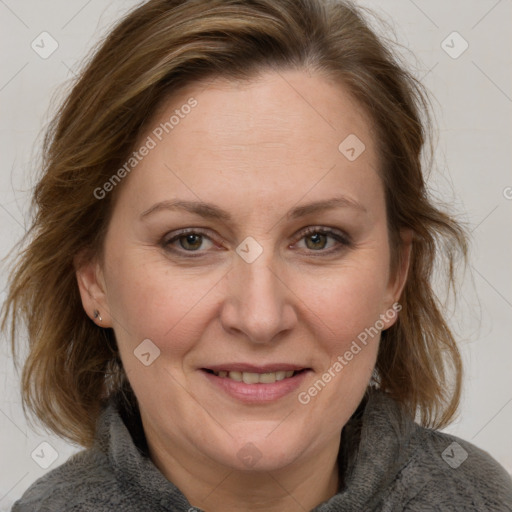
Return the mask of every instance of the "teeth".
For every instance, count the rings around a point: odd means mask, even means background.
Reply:
[[[284,379],[285,377],[286,379],[286,372],[284,371],[279,371],[277,372],[276,373],[276,380],[279,381]]]
[[[233,371],[228,373],[229,378],[241,382],[243,379],[243,375],[241,372]]]
[[[242,379],[244,383],[249,384],[255,384],[259,382],[259,374],[256,373],[244,372],[242,374]]]
[[[295,372],[293,371],[281,371],[265,373],[260,374],[251,372],[225,371],[214,371],[214,374],[223,378],[229,378],[236,381],[248,384],[264,383],[265,384],[273,383],[293,376]]]
[[[274,383],[276,380],[276,374],[274,373],[264,373],[259,376],[258,382],[265,383]]]

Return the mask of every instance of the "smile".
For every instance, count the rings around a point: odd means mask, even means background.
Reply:
[[[312,369],[288,364],[278,364],[262,366],[256,366],[245,364],[228,364],[205,368],[201,368],[201,372],[214,387],[222,393],[242,402],[255,404],[272,402],[291,394],[297,390]]]
[[[217,371],[209,370],[215,375],[222,378],[227,378],[239,382],[243,382],[247,384],[269,384],[289,378],[293,377],[298,372],[293,370],[261,373],[250,372],[230,371]]]

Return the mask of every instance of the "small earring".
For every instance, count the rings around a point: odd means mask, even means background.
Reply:
[[[94,318],[99,320],[100,323],[102,320],[102,318],[98,310],[94,310]]]

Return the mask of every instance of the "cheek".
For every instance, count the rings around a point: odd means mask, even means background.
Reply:
[[[361,253],[357,261],[335,273],[334,277],[323,287],[315,308],[322,320],[322,333],[316,339],[326,357],[321,359],[320,364],[322,374],[320,378],[330,388],[325,392],[321,390],[322,397],[317,397],[317,406],[329,408],[333,414],[344,413],[348,397],[354,397],[355,402],[366,387],[376,362],[380,340],[380,334],[383,327],[381,316],[385,311],[383,300],[387,282],[387,258],[376,258],[378,251],[368,251],[365,258]],[[317,389],[311,389],[312,397]],[[329,404],[338,404],[331,409]],[[324,385],[319,383],[318,389]]]
[[[387,276],[387,269],[383,263],[377,262],[364,262],[365,258],[361,255],[356,263],[348,265],[332,274],[331,279],[322,287],[321,292],[317,294],[315,308],[331,331],[339,334],[342,339],[352,336],[356,336],[361,330],[374,324],[380,314],[384,313]]]
[[[174,269],[171,273],[170,266],[161,255],[155,256],[154,251],[133,251],[132,256],[126,251],[125,256],[117,259],[109,274],[109,301],[119,343],[132,350],[144,339],[149,339],[171,358],[188,350],[192,340],[197,340],[205,326],[200,322],[205,320],[203,301],[208,292],[212,292],[218,279],[204,273],[198,274],[186,269]]]
[[[359,263],[336,273],[336,277],[329,281],[318,296],[315,310],[321,318],[321,332],[317,333],[315,342],[318,349],[318,371],[315,380],[302,389],[298,399],[300,404],[309,407],[311,414],[324,418],[329,425],[328,429],[335,433],[337,427],[344,424],[356,408],[369,382],[376,362],[380,340],[382,305],[383,284],[385,280],[380,276],[377,265],[363,265],[360,258]]]

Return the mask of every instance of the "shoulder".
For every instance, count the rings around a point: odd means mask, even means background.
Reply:
[[[372,501],[371,510],[398,510],[410,512],[442,511],[447,512],[463,510],[467,512],[512,511],[512,478],[492,456],[472,443],[450,434],[421,426],[414,421],[401,405],[385,392],[372,390],[365,408],[361,436],[359,462],[361,469],[357,474],[359,479],[368,479],[368,471],[372,470],[379,478],[375,489],[376,499]]]
[[[402,470],[402,485],[413,479],[421,484],[416,486],[416,493],[409,502],[406,510],[411,511],[439,510],[448,511],[462,510],[471,511],[512,511],[512,479],[506,471],[491,455],[469,442],[449,434],[425,428],[417,425],[411,440],[414,448],[411,458]]]
[[[116,401],[112,400],[103,410],[98,420],[93,446],[73,455],[64,463],[35,481],[14,504],[11,512],[75,512],[104,512],[118,509],[131,510],[123,500],[131,497],[132,493],[124,479],[119,477],[119,454],[136,452],[129,433],[120,415]],[[117,452],[113,451],[113,447],[117,447]]]
[[[72,456],[62,465],[47,473],[36,481],[28,488],[20,499],[14,503],[11,512],[46,512],[79,510],[84,512],[89,511],[102,511],[101,504],[105,500],[101,497],[116,495],[115,489],[118,484],[108,464],[106,455],[97,449],[88,449],[77,453]]]

